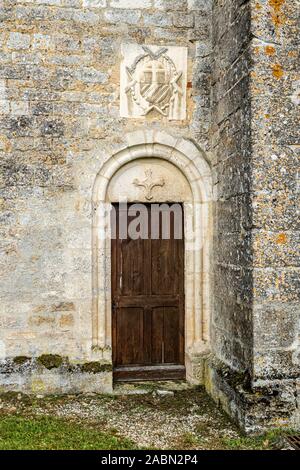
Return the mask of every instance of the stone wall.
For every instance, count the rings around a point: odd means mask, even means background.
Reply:
[[[234,369],[251,372],[252,364],[252,260],[251,239],[252,219],[250,171],[251,149],[249,80],[250,76],[250,9],[249,2],[221,0],[214,2],[213,13],[213,49],[211,102],[212,108],[212,149],[214,157],[215,191],[214,237],[214,312],[212,322],[212,346],[217,356]]]
[[[276,379],[295,378],[299,373],[299,355],[300,351],[299,336],[299,296],[300,292],[299,265],[299,124],[298,119],[299,91],[299,74],[297,61],[299,42],[297,31],[297,21],[300,10],[295,7],[295,1],[274,1],[253,3],[252,26],[253,39],[252,48],[253,71],[251,75],[252,149],[253,230],[252,235],[254,277],[254,365],[253,374],[258,379]]]
[[[9,357],[25,356],[36,357],[42,354],[57,354],[75,361],[91,360],[92,322],[91,210],[93,185],[97,174],[104,161],[126,142],[126,133],[137,130],[158,129],[175,136],[194,140],[202,148],[209,151],[209,134],[210,112],[209,99],[211,6],[208,0],[125,0],[6,0],[1,2],[1,66],[0,70],[1,106],[0,134],[1,154],[0,184],[1,228],[1,355]],[[140,120],[119,118],[119,73],[122,43],[186,46],[188,49],[187,118],[183,121],[171,121],[153,113]]]
[[[297,9],[293,0],[60,0],[5,0],[0,3],[1,32],[0,37],[0,199],[1,216],[0,356],[8,358],[1,366],[3,388],[57,391],[76,389],[75,382],[84,390],[86,385],[107,391],[111,384],[111,373],[92,351],[92,196],[95,179],[104,162],[123,146],[133,131],[146,140],[158,134],[179,145],[182,138],[203,155],[213,168],[214,184],[213,310],[210,335],[211,357],[204,361],[202,355],[194,366],[196,380],[205,380],[207,389],[246,430],[257,430],[268,426],[299,425],[296,402],[299,371],[299,230],[297,207],[299,196],[296,123],[299,88],[295,67],[297,51],[296,34]],[[187,111],[185,120],[170,120],[154,112],[140,119],[120,117],[120,69],[122,45],[126,43],[163,46],[185,46],[188,51],[187,89]],[[49,369],[38,358],[59,357],[59,365]],[[96,370],[85,369],[86,364],[96,364]]]
[[[299,408],[300,396],[299,384],[300,356],[300,331],[299,327],[300,301],[299,213],[299,78],[299,71],[297,71],[297,59],[299,53],[298,20],[300,11],[292,0],[280,1],[270,0],[266,6],[264,2],[253,2],[252,25],[253,39],[252,48],[253,71],[251,76],[252,146],[253,231],[252,235],[253,257],[253,288],[254,294],[253,317],[253,382],[254,390],[268,389],[279,395],[278,414],[278,422],[280,422],[280,411],[285,409],[292,425],[294,420],[300,426]]]
[[[219,360],[207,363],[207,386],[213,395],[245,429],[255,431],[264,427],[286,425],[299,427],[299,326],[299,184],[298,179],[299,163],[297,133],[297,106],[299,102],[299,84],[296,73],[297,41],[296,27],[297,9],[292,0],[245,1],[215,0],[213,7],[212,139],[215,156],[216,191],[217,199],[215,219],[215,302],[212,345]]]

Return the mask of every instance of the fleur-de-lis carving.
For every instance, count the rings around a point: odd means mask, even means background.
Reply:
[[[144,188],[144,192],[146,200],[151,200],[153,199],[152,192],[155,187],[163,187],[165,184],[165,180],[162,178],[156,179],[158,180],[153,180],[152,171],[151,169],[147,169],[146,171],[145,169],[145,179],[142,181],[137,180],[139,179],[134,179],[133,183],[135,186]]]

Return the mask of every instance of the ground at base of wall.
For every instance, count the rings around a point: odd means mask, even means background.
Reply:
[[[245,437],[240,431],[215,404],[202,387],[185,390],[151,390],[147,393],[139,394],[119,394],[108,396],[100,395],[36,396],[29,396],[16,393],[8,393],[0,395],[0,449],[136,449],[140,448],[163,449],[261,449],[280,448],[279,432],[274,432],[258,437]]]
[[[225,364],[215,358],[211,357],[206,361],[205,382],[206,389],[210,395],[246,433],[250,434],[261,433],[270,429],[282,428],[285,429],[292,428],[299,431],[300,427],[299,400],[299,395],[297,382],[295,379],[287,380],[269,380],[265,383],[261,383],[251,384],[251,381],[247,374],[234,371]]]

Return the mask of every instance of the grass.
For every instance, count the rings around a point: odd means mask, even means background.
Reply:
[[[52,417],[41,417],[29,418],[17,416],[2,416],[0,420],[0,450],[115,450],[135,449],[137,447],[129,440],[117,435],[114,430],[104,432],[89,427],[85,427],[76,423]]]
[[[280,436],[286,434],[286,431],[277,430],[279,431],[271,431],[259,436],[240,436],[236,438],[227,438],[212,434],[199,432],[195,434],[191,433],[186,433],[181,436],[180,437],[177,443],[177,447],[183,449],[197,449],[201,448],[213,450],[271,450],[277,448],[278,443]]]
[[[276,443],[277,439],[270,438],[268,434],[256,437],[240,437],[235,439],[225,438],[222,439],[222,442],[226,450],[266,450],[271,449],[274,444]]]
[[[273,449],[277,445],[280,438],[288,434],[292,433],[293,435],[294,431],[290,429],[277,429],[266,432],[265,434],[258,436],[246,436],[240,437],[236,439],[229,439],[223,438],[222,441],[226,449],[231,450],[260,450]]]
[[[38,417],[29,417],[11,415],[7,416],[1,416],[0,423],[0,450],[126,450],[137,449],[136,445],[128,439],[118,435],[116,430],[111,429],[104,432],[78,422],[48,416]],[[272,449],[278,438],[283,433],[280,431],[272,431],[260,436],[247,437],[241,436],[237,438],[226,438],[218,436],[210,436],[203,448],[232,450],[263,450]],[[195,434],[189,433],[184,433],[180,438],[177,443],[176,449],[189,449],[202,448],[203,443],[203,437],[207,437],[207,433],[202,433],[199,428],[199,432]]]

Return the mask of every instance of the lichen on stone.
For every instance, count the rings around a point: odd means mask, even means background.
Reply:
[[[284,72],[281,65],[279,64],[274,64],[272,67],[272,72],[274,77],[279,80],[280,79],[281,79],[284,74]]]
[[[277,28],[283,24],[285,20],[285,16],[283,14],[281,10],[285,2],[285,0],[269,0],[269,4],[272,9],[272,11],[271,16],[274,24]]]

